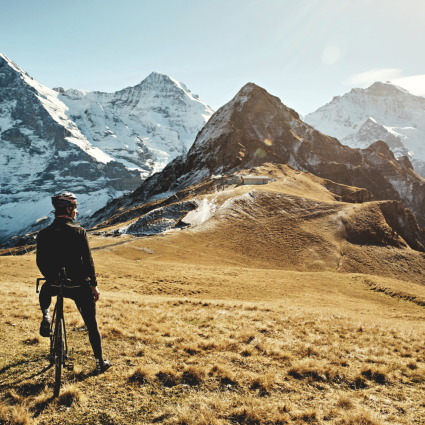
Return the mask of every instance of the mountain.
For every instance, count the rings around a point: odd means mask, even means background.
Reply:
[[[177,158],[166,166],[161,173],[157,173],[145,180],[143,184],[133,192],[109,203],[88,221],[88,225],[93,226],[114,215],[117,210],[143,204],[156,196],[166,196],[197,183],[207,176],[224,174],[261,165],[265,163],[287,164],[300,171],[307,172],[339,184],[367,189],[373,196],[375,200],[390,200],[403,201],[416,215],[421,226],[425,225],[425,180],[413,171],[412,165],[407,157],[396,159],[385,142],[379,141],[364,149],[354,149],[343,145],[336,139],[324,134],[302,121],[296,111],[283,105],[279,99],[253,83],[249,83],[228,103],[218,110],[199,133],[193,145],[187,154]]]
[[[50,196],[62,188],[67,188],[78,193],[82,208],[82,213],[89,214],[108,200],[134,188],[142,182],[140,172],[130,170],[103,151],[90,143],[77,126],[67,115],[67,107],[58,98],[57,93],[40,84],[5,56],[0,54],[0,167],[1,171],[0,202],[0,239],[5,239],[19,232],[35,229],[46,224],[49,220],[46,216],[51,209]]]
[[[123,257],[137,259],[141,249],[148,253],[154,252],[146,248],[135,248],[134,237],[161,234],[162,238],[152,238],[160,249],[172,249],[178,261],[184,261],[188,251],[181,247],[194,246],[203,258],[214,257],[214,252],[219,249],[233,265],[249,263],[251,267],[267,264],[270,268],[313,272],[317,271],[373,274],[421,283],[424,275],[425,233],[417,221],[424,220],[423,205],[415,203],[423,198],[423,179],[414,172],[408,158],[397,159],[384,141],[377,141],[365,149],[353,149],[343,145],[336,139],[325,135],[302,121],[297,113],[260,87],[249,83],[227,104],[218,110],[200,132],[187,155],[179,156],[158,173],[146,179],[138,189],[113,200],[97,212],[86,222],[94,249],[119,249]],[[33,234],[9,244],[12,253],[24,253],[35,248]],[[242,184],[242,175],[267,175],[271,181],[266,185],[256,186]],[[417,208],[416,216],[401,200],[399,191],[406,190],[410,183],[415,196],[407,200],[411,209]],[[2,250],[0,254],[10,254],[9,250]]]
[[[158,72],[153,72],[139,84],[114,93],[90,92],[79,90],[58,88],[54,89],[59,93],[58,97],[68,108],[68,114],[81,130],[90,142],[122,161],[126,161],[128,165],[150,171],[152,166],[154,171],[159,171],[172,159],[187,152],[195,138],[212,114],[213,110],[188,89],[185,84]],[[145,145],[153,161],[147,161],[143,154],[146,154]],[[117,140],[121,140],[121,144],[117,144]]]
[[[409,156],[415,171],[425,178],[425,98],[411,94],[406,90],[390,83],[377,82],[365,89],[353,89],[345,95],[334,97],[331,102],[321,107],[316,111],[305,116],[304,121],[322,132],[337,138],[343,143],[354,148],[365,148],[379,139],[386,142],[396,157]]]
[[[196,134],[213,111],[183,84],[162,74],[153,73],[138,85],[115,93],[87,92],[79,90],[50,89],[37,82],[16,64],[0,53],[0,168],[1,172],[0,193],[0,242],[15,235],[34,231],[47,225],[52,219],[47,215],[51,209],[50,196],[63,188],[77,193],[80,204],[80,219],[84,219],[107,203],[106,202],[138,187],[145,178],[163,167],[172,158],[187,151]]]

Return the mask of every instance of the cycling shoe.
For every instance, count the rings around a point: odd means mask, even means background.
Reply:
[[[109,360],[105,360],[104,362],[103,360],[103,364],[99,362],[99,364],[97,361],[96,365],[95,372],[94,370],[95,375],[99,375],[103,373],[111,367],[112,367],[112,365]]]
[[[40,325],[40,335],[43,337],[50,337],[50,327],[51,325],[50,318],[46,317],[44,317]]]

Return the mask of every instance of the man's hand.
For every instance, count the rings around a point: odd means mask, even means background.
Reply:
[[[97,302],[99,300],[100,292],[97,287],[98,286],[93,286],[92,289],[92,291],[94,295],[94,302]]]

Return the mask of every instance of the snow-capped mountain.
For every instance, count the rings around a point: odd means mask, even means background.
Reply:
[[[182,84],[162,74],[153,73],[139,84],[116,93],[93,93],[77,90],[49,89],[36,81],[17,65],[0,53],[0,242],[14,235],[44,227],[49,223],[50,197],[61,189],[71,190],[77,194],[80,203],[79,218],[83,220],[110,200],[136,188],[154,171],[162,169],[169,160],[187,151],[197,132],[213,112]]]
[[[253,83],[247,83],[233,99],[217,111],[199,133],[187,155],[183,155],[170,162],[162,171],[146,179],[140,187],[131,193],[114,200],[98,211],[88,221],[89,226],[93,226],[127,209],[139,208],[143,204],[156,198],[169,196],[199,182],[208,176],[218,176],[244,170],[248,174],[251,167],[256,167],[266,163],[287,164],[298,170],[309,173],[335,183],[364,189],[372,194],[375,200],[394,200],[404,202],[416,215],[421,225],[425,225],[425,180],[413,171],[411,163],[406,156],[396,159],[385,142],[379,141],[364,149],[354,149],[341,144],[337,139],[326,135],[302,121],[297,112],[283,104],[279,99]]]
[[[0,190],[0,239],[4,239],[22,231],[35,229],[46,224],[50,220],[46,217],[51,209],[50,196],[61,189],[66,188],[77,193],[81,204],[81,212],[83,217],[94,211],[110,199],[136,187],[143,181],[139,171],[129,169],[102,150],[90,143],[74,122],[67,115],[68,107],[58,99],[58,93],[40,84],[4,55],[0,55],[0,170],[1,175]]]
[[[213,113],[211,108],[203,102],[182,83],[163,74],[153,72],[139,84],[114,93],[90,92],[80,90],[56,88],[59,93],[59,98],[69,109],[68,114],[81,130],[90,142],[122,161],[127,161],[129,166],[136,166],[149,171],[152,165],[155,172],[159,171],[171,160],[177,156],[186,153],[191,146],[197,135]],[[140,150],[140,146],[147,146],[153,162],[147,164]],[[118,138],[123,144],[117,145]]]
[[[353,89],[345,95],[334,97],[331,102],[321,107],[316,111],[305,116],[304,121],[324,133],[337,138],[343,143],[351,147],[363,149],[378,140],[384,140],[397,157],[408,155],[417,173],[425,178],[425,98],[414,95],[402,88],[390,83],[377,82],[365,89]]]

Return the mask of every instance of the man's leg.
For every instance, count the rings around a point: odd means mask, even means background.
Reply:
[[[52,287],[48,283],[44,283],[40,291],[39,295],[39,299],[40,307],[42,311],[43,317],[40,327],[40,335],[43,337],[50,337],[50,322],[51,324],[50,311],[51,299],[53,295]]]
[[[90,288],[88,287],[82,287],[78,295],[74,299],[74,300],[88,330],[89,334],[89,338],[93,351],[96,362],[96,372],[101,373],[108,368],[110,365],[109,361],[104,361],[102,353],[102,344],[100,331],[98,325],[96,313],[96,305],[93,298],[93,294]]]

